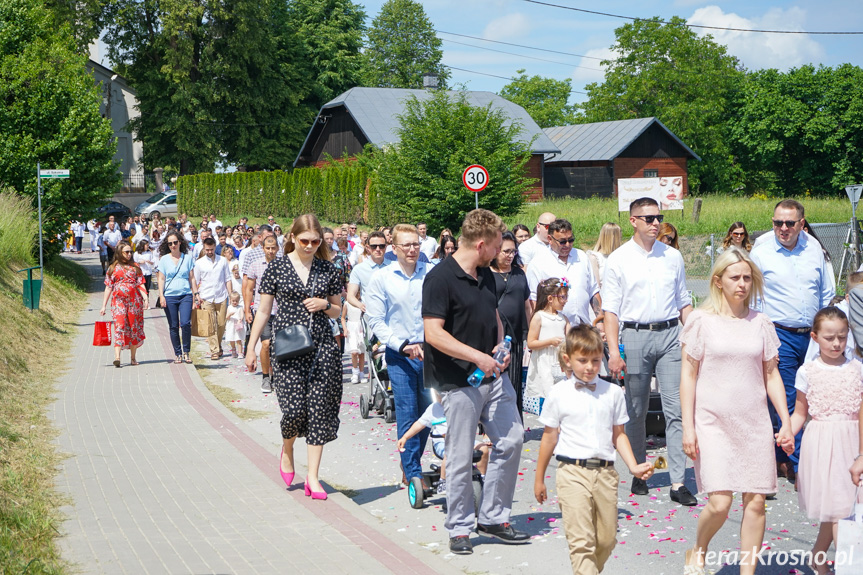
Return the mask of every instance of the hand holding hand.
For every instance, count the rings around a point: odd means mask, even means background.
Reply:
[[[787,425],[783,425],[775,436],[777,446],[781,447],[786,454],[790,454],[794,452],[795,446],[795,439],[790,429]]]

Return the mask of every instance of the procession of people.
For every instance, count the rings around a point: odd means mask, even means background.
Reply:
[[[616,541],[619,485],[635,496],[647,496],[654,466],[648,457],[646,423],[651,390],[658,389],[664,417],[670,500],[686,507],[708,502],[698,518],[697,536],[680,569],[691,575],[707,573],[710,542],[726,521],[735,491],[743,498],[740,573],[754,573],[763,547],[766,499],[776,494],[778,476],[796,484],[802,515],[822,523],[813,551],[812,568],[821,575],[830,571],[825,555],[836,538],[836,522],[849,515],[863,472],[861,409],[863,366],[848,339],[863,317],[863,294],[836,308],[833,272],[815,235],[807,233],[804,206],[795,200],[781,200],[773,210],[773,229],[753,243],[744,222],[733,222],[711,271],[707,299],[694,307],[676,229],[664,222],[660,204],[648,197],[631,202],[625,243],[618,224],[605,224],[592,251],[577,248],[571,221],[543,212],[531,226],[508,226],[492,211],[477,209],[466,214],[460,230],[433,235],[423,221],[362,233],[354,222],[327,229],[310,213],[286,222],[250,226],[246,217],[228,227],[211,213],[197,226],[184,214],[177,218],[75,223],[72,250],[81,253],[85,230],[106,271],[103,315],[110,303],[116,331],[113,366],[122,367],[120,350],[130,349],[132,367],[144,338],[143,313],[149,306],[151,276],[168,324],[175,363],[191,362],[191,315],[196,308],[211,312],[215,324],[207,345],[210,359],[242,358],[250,373],[262,373],[261,393],[274,393],[282,412],[280,472],[287,487],[294,481],[294,441],[305,437],[309,463],[303,491],[313,500],[328,499],[320,478],[324,446],[338,438],[343,356],[351,362],[351,384],[367,380],[365,325],[382,350],[394,401],[403,482],[422,475],[422,458],[429,436],[445,465],[446,527],[452,554],[472,554],[471,532],[512,545],[531,541],[510,519],[524,438],[524,413],[534,413],[544,427],[533,490],[539,503],[548,500],[547,467],[556,458],[556,487],[574,574],[599,573],[609,564]],[[475,508],[472,475],[477,442],[487,445],[481,502]],[[614,467],[618,452],[631,476],[620,480]],[[694,462],[695,484],[686,482],[688,461]]]

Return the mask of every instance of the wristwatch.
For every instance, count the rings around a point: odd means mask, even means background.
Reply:
[[[330,310],[332,306],[331,302],[328,301],[324,311],[326,311]]]

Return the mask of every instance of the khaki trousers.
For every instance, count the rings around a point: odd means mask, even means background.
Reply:
[[[618,473],[612,468],[589,469],[578,465],[560,462],[556,475],[556,483],[565,532],[569,547],[572,568],[575,575],[593,575],[601,572],[616,544]]]
[[[227,299],[219,303],[215,303],[207,301],[202,301],[201,306],[202,310],[215,312],[217,323],[217,328],[214,335],[207,337],[211,354],[221,354],[222,351],[221,342],[223,338],[226,326],[226,316],[228,304]]]

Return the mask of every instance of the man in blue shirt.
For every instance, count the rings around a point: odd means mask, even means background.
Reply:
[[[418,261],[420,250],[419,236],[416,227],[408,224],[399,224],[393,228],[393,245],[398,261],[375,272],[363,297],[366,319],[377,338],[386,346],[385,357],[394,398],[398,436],[402,438],[431,402],[430,396],[423,383],[423,350],[424,334],[422,313],[422,296],[424,279],[431,265]],[[406,442],[400,458],[407,483],[413,478],[422,476],[421,457],[430,431],[426,428]]]
[[[775,206],[773,217],[774,238],[757,245],[751,253],[752,259],[764,275],[764,294],[759,307],[773,322],[780,341],[778,368],[785,386],[789,413],[793,414],[796,401],[795,381],[798,368],[803,364],[808,346],[814,314],[820,309],[829,305],[835,294],[829,268],[819,243],[801,231],[805,222],[804,206],[795,200],[783,200]],[[800,451],[801,432],[795,437],[795,452],[789,457],[780,449],[776,448],[777,472],[791,481],[795,481]],[[772,404],[770,410],[775,432],[781,424]]]

